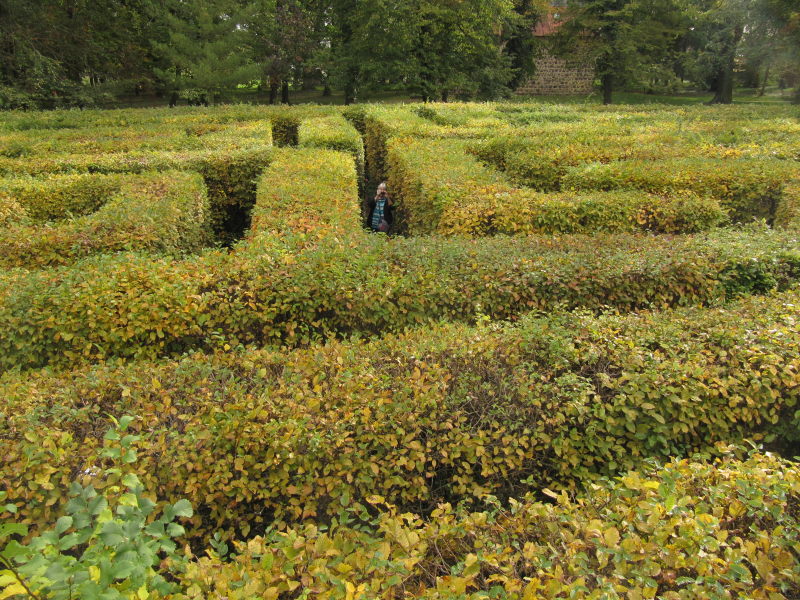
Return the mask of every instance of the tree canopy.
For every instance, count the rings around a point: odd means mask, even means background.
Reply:
[[[594,66],[606,102],[611,102],[613,90],[628,86],[659,91],[682,82],[710,91],[715,102],[731,102],[735,82],[762,89],[771,80],[785,87],[800,86],[800,9],[796,0],[568,0],[352,0],[106,0],[97,3],[86,0],[0,0],[0,107],[82,106],[107,96],[136,93],[156,93],[173,101],[214,102],[240,86],[269,90],[270,101],[290,101],[290,89],[319,85],[344,91],[346,103],[355,102],[363,93],[392,86],[426,99],[493,98],[506,94],[531,74],[542,45],[531,32],[556,4],[562,24],[550,50]]]

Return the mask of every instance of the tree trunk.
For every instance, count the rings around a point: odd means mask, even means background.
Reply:
[[[722,54],[724,58],[720,68],[715,79],[715,94],[709,104],[731,104],[733,95],[733,74],[736,49],[743,34],[743,27],[736,27],[733,32],[726,45]]]
[[[281,104],[289,104],[289,87],[288,80],[283,80],[281,88]]]
[[[601,81],[603,96],[603,105],[609,105],[612,103],[613,85],[613,77],[610,73],[606,73],[601,76]]]
[[[324,85],[323,91],[322,94],[323,97],[330,97],[332,94],[330,86],[328,82],[326,81]]]
[[[733,69],[731,60],[731,64],[726,64],[716,78],[714,89],[715,94],[709,104],[732,104],[733,82]]]
[[[446,89],[441,92],[441,100],[444,104],[448,102],[449,95],[449,91]]]
[[[269,104],[274,105],[277,98],[278,91],[279,85],[277,81],[270,81],[269,90]]]
[[[357,101],[357,94],[358,68],[353,66],[347,68],[347,76],[344,90],[345,96],[345,105],[349,105]]]
[[[765,89],[767,85],[767,81],[769,76],[770,68],[769,63],[766,67],[761,87],[759,91],[759,97],[763,97],[765,93]]]

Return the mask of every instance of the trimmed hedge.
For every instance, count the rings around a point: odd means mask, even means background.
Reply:
[[[123,180],[117,175],[77,174],[79,175],[52,175],[41,177],[9,177],[0,179],[0,198],[14,200],[22,206],[31,219],[41,223],[65,218],[69,216],[80,216],[92,213],[102,206],[114,192],[118,190]]]
[[[199,174],[172,171],[159,174],[139,174],[132,176],[79,176],[81,185],[94,178],[104,180],[100,186],[82,185],[83,189],[95,190],[108,184],[109,200],[93,214],[53,226],[22,226],[10,227],[0,231],[0,268],[18,267],[35,268],[69,264],[90,254],[138,250],[177,253],[195,252],[210,242],[209,207],[204,184]],[[59,178],[55,177],[43,182],[40,190],[46,194],[47,187],[61,188]],[[68,184],[75,183],[75,176],[66,176]]]
[[[248,243],[244,249],[259,253],[263,252],[263,245],[273,243],[280,239],[289,240],[300,248],[309,243],[314,243],[326,237],[357,231],[358,192],[353,185],[353,159],[344,153],[311,147],[297,150],[276,151],[271,165],[260,178],[255,205],[252,212],[252,225],[248,234]]]
[[[13,225],[29,225],[31,221],[24,207],[19,204],[14,198],[0,193],[0,228],[4,228]]]
[[[641,467],[645,459],[714,451],[715,442],[749,439],[777,442],[797,433],[800,388],[800,296],[797,292],[747,299],[725,308],[697,308],[626,316],[559,313],[546,317],[526,316],[516,325],[442,326],[372,341],[337,342],[292,352],[261,350],[185,357],[176,362],[138,363],[123,367],[107,365],[60,374],[46,371],[2,377],[5,418],[0,423],[0,451],[4,457],[0,481],[25,522],[39,524],[53,520],[73,477],[102,464],[99,453],[110,415],[136,414],[141,418],[130,429],[142,436],[134,469],[148,488],[164,500],[189,499],[196,508],[193,535],[202,536],[218,529],[247,535],[271,525],[332,516],[342,507],[377,494],[404,510],[428,512],[440,502],[492,495],[507,497],[544,486],[569,488],[601,476]],[[112,478],[94,481],[98,487],[115,484]]]
[[[344,117],[336,115],[306,119],[300,124],[298,131],[298,146],[312,148],[324,148],[348,153],[352,155],[355,160],[359,181],[363,182],[365,163],[364,145],[360,135],[353,125],[347,122]]]
[[[580,234],[628,232],[641,231],[672,234],[706,231],[727,222],[727,214],[713,198],[701,198],[690,192],[673,194],[665,197],[636,191],[540,194],[512,188],[488,187],[465,193],[463,199],[445,208],[436,233],[478,236],[501,234]]]
[[[787,188],[786,182],[800,180],[800,167],[794,164],[775,161],[742,159],[736,160],[721,160],[688,158],[658,161],[658,168],[654,168],[654,163],[645,161],[620,161],[607,164],[593,164],[571,168],[562,181],[562,187],[569,189],[586,190],[607,190],[631,188],[640,189],[656,193],[666,193],[678,189],[687,189],[702,195],[709,195],[719,200],[722,205],[730,211],[732,219],[738,221],[761,219],[773,220],[781,202],[797,202],[786,194],[797,187]]]
[[[644,134],[623,136],[591,130],[580,132],[558,132],[554,135],[528,139],[516,136],[495,138],[472,144],[468,150],[484,161],[504,171],[513,182],[542,191],[552,191],[561,189],[561,182],[572,166],[596,162],[605,163],[622,159],[661,160],[684,156],[688,154],[701,153],[699,144],[664,134]]]
[[[423,235],[441,231],[440,225],[443,217],[460,206],[473,204],[472,195],[481,195],[481,189],[492,186],[499,192],[514,193],[514,189],[500,173],[484,167],[474,158],[465,154],[465,143],[460,141],[438,141],[405,137],[397,137],[388,142],[383,166],[390,191],[398,201],[398,220],[397,229],[404,230],[413,235]]]
[[[75,173],[140,173],[148,171],[182,170],[199,172],[204,177],[211,209],[210,220],[215,236],[225,244],[231,241],[228,223],[231,213],[249,213],[255,200],[256,180],[258,176],[270,162],[273,150],[272,146],[256,144],[241,150],[219,151],[204,151],[180,153],[161,152],[96,155],[68,155],[9,162],[4,165],[0,158],[0,172],[9,169],[32,175]]]
[[[578,598],[663,598],[667,600],[695,600],[699,598],[792,598],[800,595],[800,565],[796,553],[800,523],[795,508],[800,500],[800,470],[797,465],[768,455],[752,455],[743,461],[729,456],[711,463],[702,459],[671,461],[662,467],[648,466],[594,487],[575,499],[560,495],[554,505],[531,497],[479,513],[440,505],[429,520],[387,509],[377,495],[369,501],[384,512],[372,520],[361,507],[355,507],[355,515],[371,522],[371,529],[351,522],[344,514],[341,522],[325,528],[309,525],[235,544],[233,559],[227,561],[212,554],[195,558],[179,581],[184,593],[175,597],[194,599],[236,597],[241,591],[254,597],[276,597],[302,585],[327,599],[411,597],[432,600],[499,598],[511,600]]]
[[[272,133],[275,144],[280,147],[293,146],[298,146],[298,131],[301,120],[297,116],[283,115],[277,115],[272,117]]]
[[[465,154],[468,145],[460,141],[413,140],[409,138],[395,138],[389,144],[387,156],[388,181],[390,188],[399,199],[400,227],[415,235],[430,233],[479,235],[576,233],[650,231],[658,233],[691,233],[710,229],[726,221],[726,214],[715,199],[701,198],[689,192],[679,192],[663,197],[641,192],[579,193],[542,194],[508,185],[500,174],[479,164],[474,157]]]
[[[149,152],[182,152],[215,149],[234,149],[255,143],[271,145],[271,127],[268,121],[238,122],[229,123],[195,122],[188,125],[173,119],[160,122],[154,124],[98,127],[84,127],[77,129],[50,131],[44,136],[40,130],[0,135],[0,146],[10,146],[14,151],[0,153],[7,158],[39,158],[51,155],[90,154],[119,154]]]
[[[544,238],[487,238],[483,240],[409,239],[388,240],[357,231],[328,236],[324,219],[298,220],[298,230],[285,237],[261,236],[232,254],[205,253],[181,262],[133,254],[90,259],[69,267],[21,276],[9,274],[0,296],[0,369],[74,365],[79,362],[163,356],[226,342],[232,345],[276,343],[295,345],[350,333],[373,334],[446,320],[471,322],[482,313],[496,319],[512,319],[533,308],[584,307],[594,310],[609,306],[622,310],[713,302],[739,294],[760,293],[787,286],[800,278],[800,256],[795,232],[723,231],[696,237],[608,236]],[[303,206],[333,206],[309,187]],[[354,171],[347,187],[355,190]]]

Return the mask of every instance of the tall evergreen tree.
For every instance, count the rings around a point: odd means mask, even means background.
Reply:
[[[250,35],[247,30],[247,6],[234,0],[172,0],[164,17],[169,29],[169,41],[153,43],[155,50],[169,66],[154,69],[157,75],[172,93],[171,104],[177,100],[178,95],[184,95],[190,102],[207,103],[218,100],[224,91],[234,88],[239,84],[254,80],[259,76],[258,67],[254,61]]]

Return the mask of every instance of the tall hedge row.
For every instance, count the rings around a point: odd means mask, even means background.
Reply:
[[[660,190],[660,195],[639,191],[600,192],[589,190],[554,193],[543,193],[513,186],[498,172],[481,164],[466,152],[469,146],[461,140],[430,140],[399,137],[389,140],[386,157],[389,187],[399,198],[400,229],[415,235],[435,233],[472,235],[581,233],[649,231],[659,233],[689,233],[707,230],[727,221],[728,215],[717,200],[682,190]]]
[[[799,274],[796,237],[793,233],[721,231],[707,236],[662,239],[642,236],[535,238],[502,238],[487,240],[387,239],[361,233],[357,227],[353,163],[322,151],[307,150],[296,154],[291,151],[260,181],[260,205],[254,210],[255,232],[263,228],[269,235],[256,236],[230,255],[210,252],[179,262],[134,254],[99,258],[68,268],[33,274],[6,273],[0,296],[0,365],[6,369],[122,358],[156,357],[225,342],[232,344],[299,343],[335,335],[397,330],[442,319],[472,321],[481,313],[496,318],[514,318],[532,308],[616,306],[619,310],[709,302],[740,293],[759,293],[791,283]],[[297,182],[286,179],[283,172],[294,172]]]
[[[440,326],[372,341],[335,342],[293,352],[260,350],[191,355],[174,362],[104,365],[62,373],[5,374],[0,385],[5,417],[0,424],[0,451],[4,457],[1,481],[24,519],[38,524],[53,518],[73,477],[103,464],[98,454],[109,415],[133,414],[141,417],[132,428],[142,436],[135,470],[150,489],[164,499],[188,498],[196,508],[195,536],[219,528],[247,535],[272,523],[331,516],[348,504],[378,494],[405,510],[428,512],[439,503],[489,493],[503,497],[542,487],[566,487],[641,465],[644,458],[666,458],[695,451],[714,452],[714,442],[753,439],[769,442],[796,441],[800,392],[800,297],[796,292],[746,299],[723,309],[696,308],[622,316],[557,313],[547,317],[527,316],[516,325]],[[95,482],[100,486],[113,485],[113,479]]]
[[[689,232],[702,230],[724,221],[723,209],[734,222],[764,219],[786,225],[783,204],[794,204],[791,182],[800,177],[796,162],[768,158],[744,158],[737,148],[703,143],[688,133],[642,129],[633,133],[613,122],[608,128],[573,122],[547,129],[536,138],[525,138],[533,132],[488,133],[482,130],[493,118],[477,111],[470,120],[442,117],[432,109],[422,107],[408,111],[393,109],[372,109],[364,119],[367,162],[372,178],[386,178],[399,199],[400,228],[416,235],[435,232],[480,235],[503,233],[549,233],[643,229],[659,232]],[[609,206],[603,206],[604,197],[582,197],[594,191],[637,189],[660,196],[663,200],[640,198],[641,207],[624,201],[618,193],[607,196]],[[562,196],[539,196],[513,186],[511,181],[545,192],[572,190],[567,203]],[[468,152],[502,170],[502,175],[490,166],[480,165]],[[620,224],[619,211],[622,204],[628,216]],[[690,192],[700,197],[688,204],[685,197]],[[702,158],[683,158],[695,154]]]
[[[255,180],[269,163],[273,150],[271,145],[257,142],[240,149],[231,148],[225,151],[209,150],[185,152],[145,152],[113,154],[74,154],[26,160],[16,159],[4,165],[0,158],[0,172],[11,172],[39,176],[47,176],[53,174],[76,174],[93,173],[108,174],[171,170],[196,171],[202,175],[206,186],[211,208],[210,220],[216,236],[223,241],[227,241],[227,223],[231,212],[248,212],[255,201]]]
[[[89,255],[135,250],[178,254],[195,252],[211,242],[208,200],[204,183],[199,173],[168,171],[163,173],[122,176],[81,176],[80,183],[96,178],[101,180],[100,186],[88,186],[93,193],[99,188],[109,195],[105,204],[94,213],[68,221],[47,225],[34,225],[0,228],[0,267],[38,268],[69,264]],[[47,183],[55,183],[58,190],[58,178],[52,178],[42,185],[42,193],[46,195]]]
[[[198,556],[180,579],[182,598],[236,597],[276,597],[302,585],[330,599],[408,597],[431,600],[494,598],[517,600],[569,598],[662,598],[666,600],[694,600],[700,598],[792,598],[800,594],[800,563],[796,554],[800,525],[795,507],[800,499],[800,472],[796,464],[758,453],[739,461],[733,452],[719,460],[674,460],[660,467],[649,465],[614,480],[597,484],[576,498],[560,495],[555,502],[542,502],[533,497],[476,513],[443,504],[429,519],[385,507],[378,494],[369,501],[384,513],[371,520],[371,528],[347,521],[323,529],[309,524],[235,544],[237,555],[232,561],[214,556]]]
[[[118,175],[83,174],[66,175],[62,174],[36,177],[26,176],[0,178],[0,198],[6,201],[13,200],[23,207],[31,219],[40,222],[44,222],[89,214],[100,208],[119,187],[122,181]]]
[[[365,171],[365,159],[364,144],[360,134],[343,116],[338,115],[305,119],[301,122],[298,131],[298,143],[301,147],[316,148],[326,148],[351,154],[355,160],[359,182],[363,182]]]
[[[689,158],[658,161],[656,169],[652,162],[634,160],[613,162],[606,164],[592,164],[571,168],[561,183],[564,188],[583,190],[607,190],[631,188],[663,193],[678,189],[685,189],[717,198],[731,213],[732,218],[737,221],[757,219],[773,220],[782,202],[796,203],[797,199],[791,196],[797,186],[787,186],[787,182],[800,181],[800,165],[778,161],[756,160],[721,160]]]

